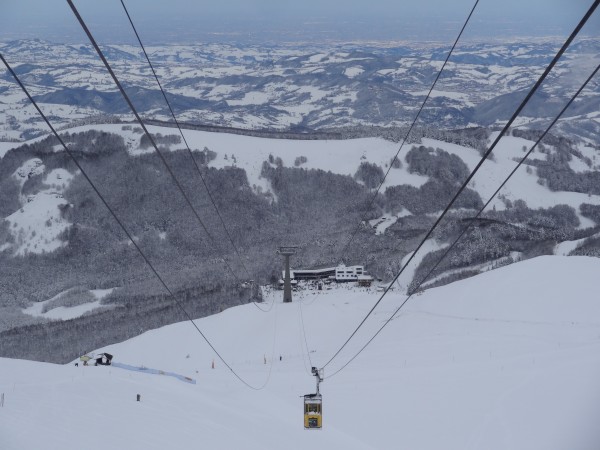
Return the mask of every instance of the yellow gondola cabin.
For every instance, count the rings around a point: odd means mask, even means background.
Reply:
[[[320,394],[309,394],[304,396],[304,429],[318,429],[322,428],[322,398]]]

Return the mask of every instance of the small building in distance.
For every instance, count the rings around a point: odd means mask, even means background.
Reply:
[[[363,274],[364,275],[359,275],[357,278],[357,282],[358,286],[365,287],[370,287],[374,279],[372,276]]]
[[[332,267],[315,269],[298,269],[290,270],[290,275],[292,282],[304,280],[332,280],[338,282],[358,282],[360,277],[362,277],[362,282],[366,283],[368,279],[372,282],[373,278],[364,272],[364,266],[360,265],[348,266],[340,265],[336,267]],[[282,279],[286,276],[282,271]]]

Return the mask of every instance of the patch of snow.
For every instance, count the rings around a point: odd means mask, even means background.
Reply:
[[[15,254],[22,255],[29,253],[38,253],[51,252],[67,244],[58,237],[71,225],[62,218],[59,207],[68,203],[60,193],[48,191],[43,191],[35,195],[29,197],[28,201],[17,211],[6,218],[9,223],[9,230],[15,239],[16,249]]]
[[[576,240],[564,241],[556,245],[555,245],[553,253],[555,255],[563,256],[567,256],[573,251],[583,244],[587,238],[583,238]],[[590,238],[596,238],[600,237],[600,233],[590,236]]]
[[[574,155],[572,155],[572,159],[568,162],[569,167],[575,172],[580,173],[590,172],[591,171],[591,167],[585,162],[580,158]]]
[[[211,89],[211,90],[207,95],[208,98],[216,99],[220,99],[227,95],[237,91],[239,88],[235,86],[229,85],[218,85]]]
[[[310,63],[317,63],[322,61],[328,55],[321,53],[317,53],[319,54],[315,54],[309,57],[307,61]]]
[[[458,92],[449,91],[433,90],[430,95],[431,98],[443,97],[459,101],[468,106],[474,106],[474,103],[470,101],[470,96],[464,93]],[[430,92],[427,90],[425,91],[419,91],[407,92],[411,95],[416,96],[425,96]]]
[[[526,166],[521,166],[501,191],[500,194],[512,201],[523,199],[530,208],[547,208],[561,204],[566,204],[574,207],[576,212],[582,203],[600,205],[600,196],[574,192],[552,191],[548,188],[539,184],[536,172],[527,173]],[[499,142],[493,152],[494,160],[487,160],[473,179],[469,187],[478,191],[484,203],[491,196],[517,164],[515,160],[523,157],[522,146],[530,148],[533,142],[520,138],[505,135]],[[432,139],[422,139],[423,145],[442,149],[461,158],[471,171],[480,160],[481,156],[477,150]],[[497,197],[492,202],[489,207],[501,210],[506,209],[503,201]],[[545,159],[546,155],[536,150],[531,154],[530,159]],[[497,132],[490,137],[490,142],[497,136]]]
[[[101,300],[95,301],[71,307],[60,306],[50,310],[45,313],[41,313],[42,306],[39,306],[39,312],[37,308],[35,311],[22,310],[24,313],[55,320],[70,320],[78,317],[101,306]],[[33,306],[39,305],[45,302],[39,302]]]
[[[385,233],[385,230],[395,223],[396,223],[397,219],[401,217],[410,216],[411,214],[407,209],[403,209],[400,213],[393,215],[383,215],[382,217],[375,219],[369,221],[370,225],[376,229],[376,235],[380,235]]]
[[[0,159],[2,159],[7,152],[22,145],[22,143],[18,142],[0,142]]]
[[[26,161],[13,173],[13,177],[19,182],[22,187],[29,178],[33,176],[42,174],[44,172],[45,168],[41,159],[37,158],[33,158]]]
[[[354,67],[349,67],[344,70],[344,75],[348,77],[349,78],[353,78],[363,73],[364,71],[363,67],[357,66],[352,66]]]
[[[74,176],[74,175],[66,170],[61,168],[57,168],[48,173],[44,180],[44,184],[51,186],[53,189],[63,191],[68,187]]]
[[[79,317],[88,312],[104,306],[101,304],[101,300],[109,295],[115,288],[110,288],[108,289],[97,289],[88,291],[97,299],[94,301],[83,304],[69,307],[61,306],[42,312],[45,305],[56,300],[69,292],[71,289],[64,291],[45,301],[35,303],[32,305],[22,310],[22,313],[33,316],[56,320],[68,320]]]
[[[115,288],[110,288],[106,289],[98,289],[90,290],[89,292],[98,300],[102,300],[113,292]]]
[[[500,265],[505,264],[509,261],[509,258],[514,261],[518,261],[521,257],[522,253],[517,251],[512,251],[508,257],[503,257],[487,262],[470,266],[465,268],[461,268],[449,270],[426,281],[421,285],[425,288],[430,285],[449,276],[457,274],[462,272],[469,271],[474,271],[483,272],[487,271],[492,270]]]
[[[241,100],[226,100],[229,106],[233,106],[250,105],[254,104],[255,105],[261,105],[267,103],[269,100],[269,94],[264,92],[256,91],[247,92]]]
[[[29,253],[39,253],[51,252],[67,244],[59,238],[60,234],[67,229],[70,224],[63,219],[59,207],[68,203],[61,195],[75,176],[63,168],[57,168],[49,172],[42,182],[51,188],[27,196],[21,208],[6,218],[9,223],[9,230],[15,239],[16,255],[22,255]],[[38,158],[26,161],[13,175],[22,186],[29,177],[44,173],[45,167]]]
[[[309,102],[317,102],[325,97],[330,93],[327,91],[325,91],[314,86],[306,85],[308,86],[301,86],[295,91],[298,93],[309,93],[311,98]],[[301,103],[300,107],[304,106],[309,108],[307,112],[311,110],[310,105],[302,104]]]
[[[577,207],[577,205],[572,205],[575,206],[575,211],[577,216],[579,220],[580,221],[579,226],[575,227],[578,229],[584,229],[594,227],[596,224],[593,220],[587,217],[583,216],[580,210],[580,207]]]
[[[409,265],[405,268],[403,273],[398,280],[398,285],[405,293],[413,280],[416,270],[419,266],[427,254],[448,247],[449,243],[440,243],[434,239],[427,239],[421,248]],[[403,268],[412,256],[414,252],[410,252],[402,259],[401,264]]]

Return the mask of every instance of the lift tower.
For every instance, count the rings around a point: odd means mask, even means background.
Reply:
[[[298,247],[292,246],[281,246],[278,251],[280,255],[284,256],[285,260],[285,268],[284,287],[284,291],[283,302],[288,303],[292,302],[291,284],[290,275],[290,256],[296,254]]]

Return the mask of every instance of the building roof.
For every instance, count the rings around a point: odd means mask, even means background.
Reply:
[[[294,269],[289,271],[292,272],[296,274],[304,274],[321,273],[325,273],[330,272],[335,270],[335,268],[323,268],[319,269]]]

